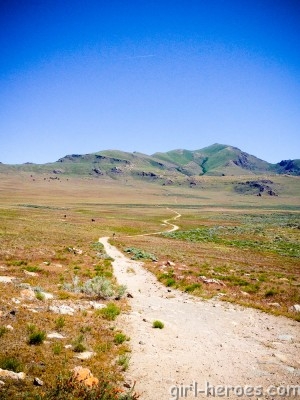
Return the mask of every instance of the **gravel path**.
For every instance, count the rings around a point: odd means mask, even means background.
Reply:
[[[205,393],[198,393],[206,388],[209,383],[210,387],[223,385],[228,398],[272,399],[277,397],[266,394],[269,385],[282,386],[279,390],[283,390],[285,385],[300,385],[300,340],[299,323],[283,317],[277,317],[254,310],[223,302],[217,299],[205,301],[176,290],[170,290],[159,283],[154,275],[144,269],[141,262],[130,260],[108,242],[109,237],[98,240],[103,244],[108,255],[114,258],[113,266],[118,282],[127,286],[129,293],[134,297],[130,299],[131,311],[121,317],[122,328],[131,339],[130,343],[132,350],[130,365],[126,378],[136,381],[136,391],[141,394],[141,400],[190,399],[207,397]],[[164,329],[153,329],[152,322],[157,319],[165,324]],[[222,388],[213,388],[210,393],[217,395],[216,389],[222,394]],[[235,395],[247,390],[250,397]],[[254,391],[264,391],[263,396],[254,396]],[[280,395],[279,399],[294,398]],[[167,220],[166,223],[177,228]]]

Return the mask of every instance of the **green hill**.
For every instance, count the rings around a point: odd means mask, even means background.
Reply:
[[[35,173],[73,175],[103,177],[117,179],[121,177],[126,178],[159,180],[163,182],[204,175],[217,176],[227,175],[231,176],[267,174],[279,174],[300,175],[300,160],[286,160],[275,164],[271,164],[245,152],[235,147],[216,143],[210,146],[195,151],[180,149],[149,155],[136,152],[131,153],[118,150],[107,150],[89,154],[75,154],[67,155],[52,163],[42,164],[34,164],[30,163],[15,165],[0,164],[0,172],[20,172],[25,171]]]
[[[154,156],[163,160],[168,160],[178,164],[184,170],[185,168],[190,169],[191,163],[198,165],[202,172],[202,174],[211,175],[221,175],[223,174],[228,175],[243,174],[245,171],[254,173],[259,173],[269,171],[271,164],[266,162],[246,153],[235,147],[219,144],[214,144],[210,146],[196,151],[180,150],[175,150],[165,153],[155,153]]]

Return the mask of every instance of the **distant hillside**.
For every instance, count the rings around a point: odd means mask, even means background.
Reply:
[[[270,164],[253,156],[246,153],[235,147],[219,144],[215,144],[197,151],[175,150],[165,153],[156,153],[154,156],[163,160],[169,160],[180,165],[182,171],[191,175],[195,175],[193,172],[197,170],[198,174],[215,175],[230,174],[228,175],[242,174],[246,172],[258,173],[268,171],[270,168]]]
[[[205,175],[216,176],[236,176],[240,175],[279,174],[300,175],[300,160],[290,160],[282,161],[276,164],[271,164],[232,146],[220,144],[215,144],[195,151],[180,149],[174,150],[164,153],[156,153],[152,155],[148,155],[136,152],[130,153],[117,150],[109,150],[88,154],[75,154],[67,155],[52,163],[42,164],[35,164],[29,163],[18,165],[10,165],[0,164],[0,172],[14,171],[19,172],[25,171],[35,173],[75,175],[86,176],[105,177],[114,179],[129,178],[155,180],[159,181],[163,184],[171,184],[174,179],[180,180],[184,179],[190,182],[192,177]]]

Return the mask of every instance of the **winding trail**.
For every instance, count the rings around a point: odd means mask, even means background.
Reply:
[[[174,221],[182,216],[177,211],[167,208],[169,210],[175,213],[176,215],[177,216],[167,219],[163,220],[162,222],[167,225],[171,226],[171,228],[167,230],[143,234],[137,235],[124,236],[127,237],[139,237],[156,235],[164,233],[167,233],[175,231],[179,229],[179,226],[169,222],[170,221]]]
[[[299,323],[283,317],[277,317],[263,313],[253,309],[245,309],[239,306],[222,302],[217,299],[205,301],[179,291],[167,289],[157,281],[154,275],[144,269],[141,262],[130,260],[108,242],[109,238],[105,237],[98,240],[103,244],[108,255],[114,258],[113,266],[116,277],[120,284],[125,284],[133,298],[130,299],[131,311],[119,317],[122,328],[131,339],[130,343],[132,351],[130,366],[126,374],[128,380],[136,381],[135,390],[141,394],[140,400],[154,400],[207,398],[205,394],[195,393],[195,382],[197,382],[197,391],[204,389],[207,381],[209,385],[246,386],[262,386],[264,391],[271,385],[297,385],[300,381],[300,346]],[[161,330],[152,328],[152,322],[157,319],[163,321],[166,326]],[[163,221],[170,226],[171,232],[179,228],[168,220]],[[228,389],[229,398],[238,398],[232,390]],[[259,398],[270,399],[275,398],[265,394]],[[188,387],[193,386],[184,392],[182,384]],[[293,398],[281,395],[280,399]],[[256,399],[257,397],[243,397],[242,398]],[[177,213],[173,220],[181,216]]]

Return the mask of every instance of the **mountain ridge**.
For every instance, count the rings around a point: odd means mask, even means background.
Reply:
[[[98,176],[109,176],[115,178],[119,176],[147,177],[153,179],[163,176],[165,178],[179,177],[208,176],[240,175],[276,174],[300,175],[300,159],[292,160],[283,160],[275,164],[269,163],[234,146],[215,143],[213,145],[196,150],[177,149],[166,152],[159,152],[149,155],[138,152],[127,152],[119,150],[104,150],[93,153],[83,154],[69,154],[52,163],[38,164],[29,163],[12,165],[0,163],[0,171],[8,170],[42,172],[61,174],[89,175]]]

